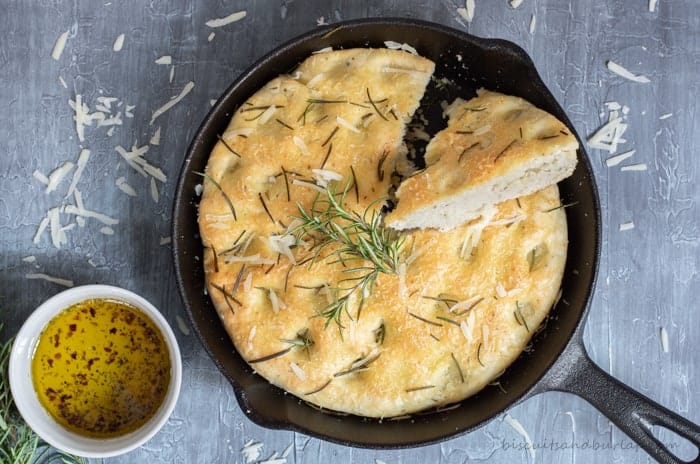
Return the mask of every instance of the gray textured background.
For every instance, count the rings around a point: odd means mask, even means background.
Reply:
[[[218,95],[251,62],[285,40],[314,27],[321,16],[328,22],[372,16],[404,16],[433,20],[480,36],[510,39],[529,51],[547,85],[565,108],[583,138],[605,122],[604,101],[616,101],[629,106],[627,140],[618,151],[637,150],[625,164],[647,163],[648,171],[626,172],[605,166],[606,151],[589,149],[603,205],[603,251],[598,282],[586,331],[586,344],[592,358],[608,373],[693,421],[700,422],[700,372],[696,349],[700,340],[700,319],[697,302],[700,232],[700,194],[697,187],[700,141],[697,108],[700,67],[700,3],[696,0],[659,0],[655,13],[649,12],[647,0],[527,0],[516,10],[505,0],[477,0],[474,21],[468,25],[456,12],[463,4],[449,0],[435,1],[195,1],[35,1],[1,0],[0,5],[0,259],[0,319],[6,326],[1,339],[11,337],[34,307],[63,287],[25,277],[38,272],[73,280],[75,284],[102,283],[120,285],[140,293],[161,308],[179,336],[185,366],[182,396],[170,421],[156,437],[140,449],[108,462],[217,463],[245,462],[240,450],[250,439],[264,444],[259,461],[288,449],[287,463],[341,462],[384,463],[532,462],[520,435],[500,417],[471,434],[417,450],[383,451],[349,449],[290,432],[264,430],[244,418],[226,381],[215,368],[192,333],[177,320],[185,317],[174,281],[169,246],[159,242],[168,235],[174,185],[188,141]],[[604,417],[578,397],[548,392],[512,409],[509,415],[521,422],[536,445],[548,447],[553,441],[568,449],[537,449],[535,462],[646,462],[651,460]],[[36,245],[31,241],[48,208],[73,202],[65,197],[72,174],[50,195],[32,175],[35,169],[47,174],[65,161],[76,162],[81,146],[93,152],[79,185],[86,207],[118,219],[114,235],[100,233],[101,224],[91,219],[67,232],[68,244],[56,250],[47,230]],[[79,143],[68,100],[80,94],[93,112],[99,96],[112,96],[135,108],[108,137],[108,127],[87,127],[85,142]],[[150,197],[148,180],[128,167],[113,148],[147,145],[156,127],[161,127],[161,145],[151,146],[146,158],[169,176],[156,203]],[[613,75],[604,65],[610,59],[652,79],[650,84],[638,84]],[[196,85],[183,101],[149,125],[154,110],[179,93],[190,80]],[[246,19],[212,30],[205,22],[247,9]],[[60,60],[50,58],[55,41],[63,31],[70,31]],[[123,176],[139,195],[133,199],[115,187],[115,179]],[[171,55],[175,73],[170,83],[170,66],[153,63],[162,55]],[[114,52],[112,45],[119,34],[126,34],[122,51]],[[662,351],[660,327],[668,332],[669,352]],[[636,228],[621,233],[618,224],[634,221]],[[536,15],[536,31],[529,33],[530,16]],[[61,214],[63,226],[76,220]],[[688,446],[675,448],[688,457]]]

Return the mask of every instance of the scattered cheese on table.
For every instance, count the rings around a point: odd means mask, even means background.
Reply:
[[[115,40],[113,46],[113,51],[118,52],[122,50],[124,44],[125,34],[121,33]]]
[[[52,51],[51,56],[54,60],[58,61],[60,58],[65,47],[68,37],[69,31],[66,31],[59,35],[56,41]]]
[[[660,337],[661,341],[662,349],[664,353],[668,353],[669,351],[669,342],[667,330],[666,331],[665,327],[661,327],[660,332]]]
[[[43,280],[70,288],[74,286],[74,282],[72,280],[60,278],[52,276],[42,273],[29,273],[25,275],[25,278],[30,279],[36,279]]]
[[[464,8],[457,8],[457,12],[463,19],[469,23],[471,23],[474,17],[475,9],[475,0],[466,0]]]
[[[231,14],[225,17],[216,19],[211,19],[205,23],[208,27],[212,28],[216,28],[224,26],[238,21],[246,17],[247,13],[244,9],[243,11],[239,11]]]
[[[631,221],[629,222],[619,224],[619,231],[625,231],[629,230],[634,229],[635,225],[634,222]]]
[[[631,150],[611,157],[606,160],[606,165],[609,167],[613,167],[618,165],[623,161],[629,158],[634,155],[635,151],[636,150]]]
[[[153,113],[150,123],[152,126],[156,119],[174,106],[182,100],[194,87],[195,83],[191,81],[186,84],[181,92],[177,95],[173,97],[166,103],[159,108]]]
[[[650,81],[646,76],[642,75],[636,75],[631,72],[625,68],[611,60],[606,62],[607,68],[612,72],[624,78],[635,82],[642,83],[649,83]]]
[[[535,460],[535,449],[532,441],[529,435],[520,422],[516,419],[506,413],[504,419],[505,422],[513,428],[516,432],[522,436],[525,441],[527,445],[527,449],[530,456],[533,461]]]
[[[645,171],[648,169],[646,164],[644,163],[640,163],[638,164],[629,165],[623,166],[621,167],[621,171]]]

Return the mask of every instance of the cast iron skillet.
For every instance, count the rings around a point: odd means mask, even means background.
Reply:
[[[447,77],[457,85],[440,86],[432,85],[422,103],[423,107],[438,108],[437,100],[473,96],[476,88],[483,87],[522,97],[555,115],[576,133],[569,119],[542,82],[531,60],[523,50],[510,42],[478,38],[437,24],[405,19],[370,19],[342,23],[317,29],[292,40],[262,58],[242,74],[222,96],[201,125],[184,160],[175,198],[173,220],[174,258],[177,281],[192,324],[207,351],[220,370],[232,384],[242,410],[255,423],[269,428],[293,430],[341,444],[374,448],[401,448],[437,442],[479,427],[519,402],[545,391],[557,390],[577,394],[597,408],[655,458],[664,462],[681,462],[650,432],[653,425],[667,427],[700,447],[700,428],[617,381],[592,363],[585,351],[582,339],[583,325],[595,282],[600,249],[600,207],[590,164],[581,142],[578,166],[573,176],[560,184],[562,203],[577,203],[566,209],[570,242],[561,299],[543,331],[535,338],[532,351],[519,357],[499,380],[507,394],[496,388],[488,388],[453,410],[415,415],[410,420],[380,421],[351,416],[341,417],[320,411],[273,386],[252,371],[237,353],[205,292],[201,258],[202,250],[196,219],[198,199],[194,186],[202,181],[192,171],[203,171],[210,152],[237,107],[269,80],[292,69],[314,51],[322,48],[383,47],[386,40],[410,44],[424,56],[436,61],[436,78]],[[446,125],[437,110],[426,112],[433,133]]]

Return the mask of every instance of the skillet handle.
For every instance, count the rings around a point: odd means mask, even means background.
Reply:
[[[572,342],[549,372],[544,382],[547,389],[572,393],[584,399],[601,412],[640,446],[659,462],[666,463],[700,463],[700,454],[692,461],[683,461],[672,453],[667,447],[652,434],[652,426],[656,425],[664,427],[685,438],[700,451],[700,426],[689,421],[615,379],[595,365],[585,351],[581,339]]]

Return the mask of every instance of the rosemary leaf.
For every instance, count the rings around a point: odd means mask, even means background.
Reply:
[[[274,218],[270,212],[266,203],[263,198],[262,193],[259,192],[258,195],[260,202],[261,202],[264,209],[271,221],[274,223],[276,222]]]
[[[222,144],[226,147],[229,152],[240,158],[241,158],[241,155],[234,150],[226,141],[222,136],[217,134],[217,137]]]
[[[367,97],[369,102],[380,117],[386,121],[388,121],[388,120],[377,107],[375,101],[373,101],[371,96],[370,93],[369,88],[366,88]]]
[[[211,182],[221,193],[229,207],[233,216],[235,222],[237,221],[237,217],[235,209],[233,204],[229,197],[223,189],[220,184],[207,174],[201,172],[193,171],[194,174],[198,175]]]
[[[465,383],[465,379],[463,373],[463,372],[454,354],[455,353],[450,353],[452,359],[457,369],[461,383]]]

